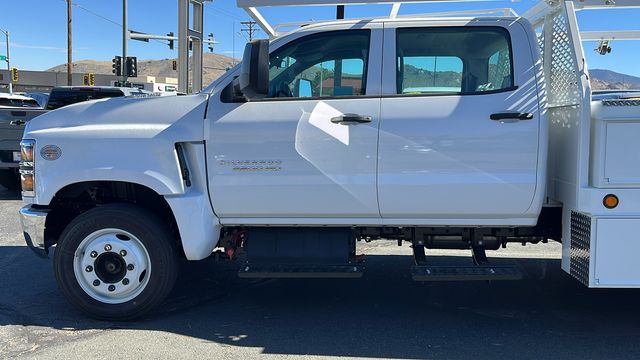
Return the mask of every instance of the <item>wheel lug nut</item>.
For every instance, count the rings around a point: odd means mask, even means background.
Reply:
[[[100,285],[100,281],[96,279],[96,280],[93,281],[93,285],[95,286],[99,286]]]
[[[87,266],[85,270],[87,271],[85,272],[91,272],[93,271],[93,267],[90,265],[88,266]]]
[[[110,244],[106,244],[108,245],[105,245],[104,250],[107,251],[111,251],[112,249],[111,245]]]
[[[132,271],[134,270],[134,266],[133,264],[129,264],[128,266],[127,264],[127,269],[128,271]]]
[[[128,285],[129,284],[129,280],[128,278],[124,278],[122,281],[123,286],[124,285]]]
[[[96,258],[98,255],[99,254],[95,251],[92,251],[90,254],[90,255],[92,258]]]
[[[111,293],[112,292],[115,290],[115,286],[113,285],[109,285],[108,289]]]
[[[125,250],[121,250],[120,253],[120,255],[124,257],[125,256],[127,255],[127,251]]]

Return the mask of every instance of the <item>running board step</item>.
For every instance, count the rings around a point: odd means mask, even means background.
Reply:
[[[483,266],[425,266],[413,266],[411,270],[413,280],[418,281],[468,281],[491,280],[519,280],[523,278],[523,273],[515,266],[491,266],[487,265]]]
[[[363,274],[364,267],[360,265],[315,265],[297,264],[293,265],[271,264],[245,264],[238,272],[239,278],[360,278]]]

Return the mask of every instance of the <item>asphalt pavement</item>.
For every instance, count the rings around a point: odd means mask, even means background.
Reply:
[[[250,359],[254,358],[297,359],[335,358],[444,359],[640,359],[640,290],[597,290],[585,288],[560,269],[560,245],[556,243],[528,246],[512,245],[491,255],[501,256],[496,261],[517,263],[526,271],[526,279],[520,281],[488,282],[418,283],[411,280],[409,269],[413,261],[408,243],[401,247],[388,240],[359,244],[358,252],[365,254],[366,274],[360,279],[331,280],[327,279],[255,280],[239,279],[236,275],[239,263],[208,260],[183,263],[178,283],[171,296],[159,310],[143,319],[132,322],[117,323],[92,320],[77,311],[64,300],[55,283],[51,260],[37,258],[24,244],[17,214],[22,204],[18,194],[0,189],[0,358],[76,359],[93,358]],[[441,251],[431,260],[445,263],[467,261],[468,252]]]

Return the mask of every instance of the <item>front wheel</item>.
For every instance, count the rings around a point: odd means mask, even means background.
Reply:
[[[164,300],[171,290],[176,280],[178,269],[177,252],[175,242],[166,226],[156,216],[145,210],[129,204],[111,204],[92,209],[74,219],[63,232],[54,253],[54,271],[57,282],[66,298],[77,307],[94,318],[113,320],[125,320],[142,316]]]

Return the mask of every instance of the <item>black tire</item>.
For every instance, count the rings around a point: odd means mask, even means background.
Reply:
[[[21,189],[20,176],[17,172],[12,169],[0,169],[0,185],[8,190],[14,191]]]
[[[144,209],[128,204],[109,204],[92,209],[75,218],[65,229],[61,235],[54,253],[54,272],[57,283],[66,299],[83,312],[94,318],[106,320],[128,320],[137,318],[149,312],[166,298],[175,284],[179,267],[176,242],[168,228],[155,215]],[[135,236],[145,246],[151,266],[148,283],[136,297],[128,301],[116,304],[111,304],[94,299],[81,287],[74,273],[74,254],[84,239],[97,230],[113,228],[123,230]]]

